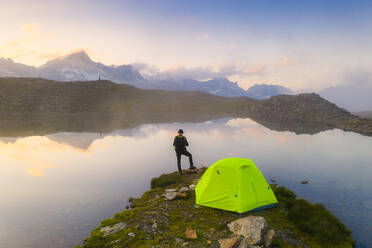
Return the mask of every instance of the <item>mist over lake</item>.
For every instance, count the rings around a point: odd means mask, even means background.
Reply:
[[[0,211],[0,247],[46,247],[63,248],[77,245],[104,219],[126,208],[128,196],[139,196],[150,187],[151,178],[167,172],[176,171],[176,158],[172,146],[173,137],[179,128],[183,128],[190,144],[189,151],[192,153],[197,166],[208,166],[219,159],[227,157],[252,158],[267,180],[274,179],[280,185],[284,185],[297,193],[298,197],[307,199],[314,203],[322,203],[353,231],[353,236],[357,241],[357,247],[368,247],[372,245],[368,235],[372,230],[372,184],[369,176],[372,172],[372,154],[369,149],[372,145],[372,138],[351,132],[332,130],[312,135],[273,131],[249,119],[226,119],[196,123],[147,124],[130,129],[115,130],[109,133],[62,132],[39,136],[0,138],[0,179],[2,183]],[[188,167],[188,161],[183,157],[182,162],[184,168]],[[301,180],[309,180],[308,184],[301,184]]]

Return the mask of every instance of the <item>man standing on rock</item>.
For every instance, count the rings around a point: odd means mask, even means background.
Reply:
[[[197,168],[193,166],[192,154],[190,153],[186,150],[186,146],[188,146],[189,145],[187,140],[185,136],[183,136],[183,130],[181,129],[178,130],[178,134],[179,135],[175,136],[173,144],[176,153],[177,159],[177,164],[180,175],[182,175],[181,160],[181,155],[189,156],[190,170],[195,169]]]

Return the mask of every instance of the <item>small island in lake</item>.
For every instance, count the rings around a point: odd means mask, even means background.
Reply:
[[[278,207],[247,213],[240,218],[237,213],[201,206],[195,206],[195,195],[194,188],[206,168],[200,168],[195,173],[191,173],[181,176],[176,172],[162,175],[151,180],[151,190],[147,191],[139,198],[130,198],[130,207],[122,212],[115,214],[112,218],[104,220],[78,248],[129,247],[214,247],[228,248],[237,247],[243,248],[254,247],[304,247],[352,248],[355,243],[351,235],[351,231],[321,204],[313,204],[304,199],[297,199],[295,193],[282,186],[271,185],[279,203]]]

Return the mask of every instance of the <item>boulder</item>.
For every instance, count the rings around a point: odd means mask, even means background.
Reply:
[[[106,226],[102,227],[100,231],[103,232],[103,236],[105,237],[105,236],[113,234],[124,229],[125,227],[126,229],[128,225],[124,223],[118,223],[113,226],[111,228],[110,226]]]
[[[269,229],[271,230],[267,231],[267,233],[265,233],[264,238],[264,243],[265,247],[270,247],[270,246],[272,243],[273,239],[275,236],[275,231],[273,229]]]
[[[101,228],[100,231],[103,232],[103,236],[107,236],[115,233],[125,228],[127,228],[127,224],[123,223],[118,223],[113,226],[111,228],[110,226],[106,226]]]
[[[176,189],[166,189],[165,192],[166,193],[176,192],[178,190]]]
[[[218,247],[223,248],[247,248],[249,247],[247,242],[244,237],[235,236],[235,237],[228,238],[224,239],[218,241],[220,246]]]
[[[241,239],[239,245],[235,248],[255,248],[255,246],[249,246],[248,243],[245,238],[241,237]],[[257,248],[259,248],[258,246]]]
[[[194,189],[195,191],[195,186],[196,188],[195,184],[191,184],[190,186],[189,184],[189,189],[193,191]]]
[[[240,238],[239,236],[237,236],[230,238],[222,239],[218,241],[220,246],[220,248],[232,248],[239,242]]]
[[[196,239],[197,237],[196,231],[192,229],[187,228],[185,232],[185,233],[186,238],[192,239]]]
[[[172,200],[176,198],[177,196],[177,192],[165,192],[165,194],[164,195],[167,200]]]
[[[186,192],[190,189],[187,187],[182,187],[177,191],[182,193],[185,192]]]
[[[247,217],[238,219],[238,220],[232,222],[227,225],[230,231],[232,231],[235,235],[240,236],[244,236],[244,237],[247,241],[249,245],[257,245],[263,243],[263,237],[264,233],[266,233],[268,227],[266,221],[263,217],[259,216],[249,216]]]

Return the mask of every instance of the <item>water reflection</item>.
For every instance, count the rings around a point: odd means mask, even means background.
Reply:
[[[143,125],[133,129],[116,131],[104,134],[94,133],[59,133],[43,136],[36,136],[21,138],[0,138],[0,180],[2,181],[0,207],[0,247],[70,247],[79,243],[100,221],[125,208],[127,197],[138,195],[148,188],[150,179],[164,172],[176,170],[175,155],[171,145],[176,131],[182,126],[190,143],[190,150],[195,158],[197,164],[208,165],[223,157],[236,156],[253,158],[267,179],[274,178],[281,184],[285,185],[296,191],[299,195],[315,202],[322,202],[346,223],[351,228],[360,246],[371,247],[367,235],[372,229],[372,185],[370,181],[372,157],[370,150],[372,138],[336,130],[324,132],[314,135],[297,135],[293,133],[272,131],[248,119],[220,119],[201,123]],[[304,179],[311,181],[307,186],[298,183]],[[187,161],[183,159],[183,165],[187,167]]]

